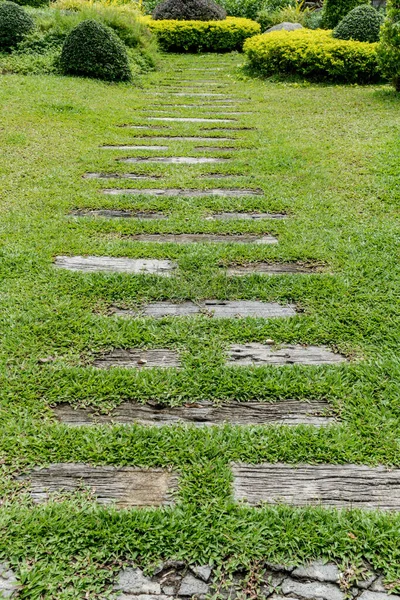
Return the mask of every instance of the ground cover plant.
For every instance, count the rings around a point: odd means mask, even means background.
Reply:
[[[104,599],[121,565],[133,561],[149,567],[168,557],[195,563],[236,564],[250,569],[260,559],[296,564],[315,558],[333,559],[355,573],[364,560],[384,573],[394,592],[399,589],[399,514],[386,512],[269,506],[253,509],[232,502],[231,461],[400,466],[399,435],[400,417],[398,211],[399,98],[388,86],[329,86],[280,83],[244,78],[239,70],[240,56],[211,54],[206,56],[166,55],[162,69],[142,79],[142,86],[111,86],[100,81],[77,78],[9,75],[0,89],[2,124],[0,141],[4,154],[0,167],[0,471],[0,559],[8,558],[22,585],[19,598],[33,600]],[[200,400],[277,402],[287,399],[327,399],[339,419],[328,427],[293,426],[154,427],[112,425],[72,429],[54,420],[51,406],[64,402],[105,412],[125,400],[154,401],[179,406]],[[181,478],[175,507],[125,510],[97,506],[89,492],[55,497],[50,503],[34,507],[24,485],[14,477],[55,461],[175,468]],[[298,314],[288,319],[212,319],[202,316],[179,319],[121,318],[112,314],[112,306],[133,307],[147,301],[201,299],[256,299],[297,305]],[[223,362],[229,343],[262,342],[270,338],[278,343],[325,344],[351,359],[341,365],[227,368]],[[68,272],[53,265],[55,255],[89,255],[177,260],[178,272],[169,278],[146,275]],[[90,362],[102,352],[121,347],[173,348],[182,352],[182,370],[94,369]],[[177,245],[132,241],[137,233],[178,233],[275,234],[280,242],[274,245],[220,244]],[[251,197],[150,197],[143,194],[112,196],[100,193],[106,187],[206,189],[214,187],[262,189],[262,195]],[[309,275],[227,277],[224,267],[276,260],[319,265],[322,271]],[[151,156],[221,157],[222,163],[185,166],[146,162],[127,164],[116,159],[149,157],[149,150],[103,149],[101,145],[166,144],[169,148]],[[161,211],[168,219],[147,221],[76,216],[75,210],[107,209]],[[220,108],[217,97],[179,96],[186,84],[203,88],[215,68],[215,93],[226,93],[234,100],[232,109]],[[224,211],[285,212],[287,219],[211,221],[209,215]],[[168,115],[226,117],[227,112],[243,112],[227,123],[148,121],[147,116],[162,116],[170,103]],[[84,173],[124,174],[128,171],[157,180],[111,180],[82,179]],[[199,142],[168,137],[210,136],[219,147],[236,147],[238,151],[198,150]]]

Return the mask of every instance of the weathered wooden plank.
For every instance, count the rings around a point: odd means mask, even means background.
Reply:
[[[260,262],[247,265],[239,265],[231,267],[228,267],[226,271],[228,276],[242,276],[254,274],[291,274],[302,273],[306,274],[320,271],[320,268],[308,265],[293,263],[264,263]]]
[[[141,211],[119,210],[97,209],[95,210],[78,210],[74,211],[70,214],[74,216],[83,217],[87,216],[92,217],[121,218],[132,218],[145,221],[148,220],[154,220],[167,219],[167,216],[163,213],[159,212]]]
[[[163,196],[172,197],[176,196],[185,197],[200,197],[207,196],[230,197],[259,196],[263,194],[262,190],[257,189],[233,188],[235,189],[226,188],[198,189],[166,188],[141,188],[137,189],[133,188],[108,188],[101,191],[107,195],[125,195],[129,194],[134,195],[140,195]]]
[[[214,221],[235,220],[251,220],[274,219],[283,219],[287,218],[287,215],[282,213],[257,213],[235,212],[223,212],[221,213],[216,213],[207,217],[206,216],[206,220]]]
[[[77,463],[55,463],[46,468],[36,468],[27,475],[17,478],[21,480],[30,480],[30,495],[35,503],[44,503],[52,492],[74,492],[87,487],[92,490],[97,501],[101,504],[114,504],[119,508],[169,505],[173,503],[173,494],[177,486],[177,476],[164,469],[143,469],[131,467],[97,466]]]
[[[213,157],[189,157],[131,157],[127,158],[119,159],[119,162],[128,163],[154,163],[177,164],[199,164],[216,163],[220,163],[224,161],[231,160],[227,157],[221,157],[217,158]]]
[[[115,349],[99,357],[93,361],[93,366],[102,369],[109,369],[114,367],[143,369],[144,368],[175,368],[180,366],[179,356],[177,352],[169,349],[153,349],[149,350],[135,349]]]
[[[110,272],[121,273],[144,274],[153,274],[166,276],[170,276],[172,271],[178,266],[169,260],[147,259],[135,259],[101,256],[57,256],[55,260],[55,266],[72,271],[93,272]]]
[[[219,405],[206,401],[172,407],[154,402],[143,405],[133,402],[124,402],[107,415],[96,415],[91,409],[75,409],[68,404],[60,404],[53,409],[55,416],[60,422],[73,426],[80,426],[111,423],[130,424],[136,423],[151,426],[159,426],[180,423],[185,423],[197,426],[221,425],[227,423],[234,425],[265,425],[270,424],[295,425],[304,424],[318,426],[323,426],[335,421],[328,403],[323,401],[316,401],[302,402],[295,400],[284,400],[271,403],[255,402],[229,402]]]
[[[298,506],[317,505],[341,508],[360,508],[369,509],[400,510],[400,469],[391,469],[381,466],[373,468],[363,465],[304,465],[292,466],[285,464],[278,463],[257,465],[243,464],[234,464],[232,468],[234,479],[234,496],[237,501],[245,501],[254,506],[263,503],[284,503]]]
[[[178,317],[194,315],[203,315],[208,318],[241,318],[245,317],[266,318],[273,318],[294,316],[296,312],[293,306],[283,306],[275,302],[267,303],[256,301],[231,301],[207,300],[196,303],[189,301],[179,303],[175,303],[167,301],[158,302],[149,304],[136,310],[122,309],[115,308],[113,314],[126,317],[149,316],[156,318],[162,318],[168,316],[174,316]]]
[[[253,235],[230,235],[208,234],[134,234],[129,236],[129,239],[136,241],[158,243],[174,243],[178,244],[201,243],[237,243],[250,244],[250,243],[263,245],[266,244],[274,244],[278,243],[278,239],[271,235],[265,235],[261,236]]]
[[[279,347],[272,345],[265,345],[258,343],[250,343],[241,345],[232,345],[229,350],[227,365],[232,366],[290,365],[294,364],[309,365],[334,364],[345,362],[346,360],[344,356],[335,353],[325,346],[314,346],[286,345]]]

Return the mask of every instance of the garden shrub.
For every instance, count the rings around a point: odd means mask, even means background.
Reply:
[[[262,76],[283,75],[298,76],[317,81],[321,80],[349,83],[367,83],[376,81],[380,79],[380,72],[377,61],[377,44],[354,41],[340,40],[333,38],[330,31],[302,29],[294,32],[278,31],[253,37],[245,42],[244,48],[248,61],[248,67],[255,73]]]
[[[378,59],[383,73],[393,84],[397,92],[400,92],[400,0],[388,0],[387,5],[387,15],[382,28],[380,43],[378,47]]]
[[[223,20],[227,17],[225,9],[213,0],[165,0],[157,5],[152,14],[153,20],[159,20],[210,21]]]
[[[365,0],[325,0],[323,7],[323,18],[324,26],[329,29],[335,28],[342,19],[355,7],[360,5],[365,4]]]
[[[266,9],[260,12],[257,19],[263,32],[269,28],[284,22],[294,23],[298,23],[305,26],[308,18],[311,13],[311,9],[307,7],[303,10],[299,4],[294,5],[288,5],[285,7],[272,11]]]
[[[5,1],[0,2],[0,51],[9,51],[17,45],[28,33],[34,29],[34,21],[26,12],[22,7],[13,2]]]
[[[260,11],[265,8],[266,0],[219,0],[219,4],[223,6],[229,16],[252,19],[253,20],[257,20],[257,16]],[[293,1],[291,0],[279,0],[282,1]]]
[[[241,50],[246,39],[260,33],[260,25],[248,19],[229,17],[222,21],[211,21],[207,22],[199,21],[154,20],[145,16],[145,21],[156,35],[161,48],[166,51],[181,52],[202,52],[206,51],[223,52]]]
[[[339,39],[354,40],[373,43],[379,41],[380,28],[383,21],[383,16],[372,5],[364,4],[355,8],[347,14],[337,26],[333,32],[333,36]]]
[[[67,37],[63,45],[60,60],[60,67],[63,73],[73,75],[93,77],[110,81],[127,81],[131,79],[131,72],[129,66],[128,56],[124,45],[113,31],[94,20],[87,20],[76,26]]]
[[[49,5],[49,0],[15,0],[15,3],[22,6],[28,6],[32,7],[37,8],[47,5]]]

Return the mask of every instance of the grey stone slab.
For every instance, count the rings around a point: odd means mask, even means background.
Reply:
[[[125,568],[119,575],[118,581],[114,588],[115,590],[129,593],[130,594],[150,594],[161,595],[161,587],[159,583],[144,575],[143,571],[138,568]]]
[[[143,274],[153,274],[165,276],[170,276],[172,271],[176,268],[176,264],[168,260],[148,259],[136,259],[101,256],[57,256],[55,260],[55,266],[72,271],[91,272],[107,272],[120,273]]]
[[[114,315],[123,316],[150,316],[156,318],[162,318],[168,316],[174,316],[203,315],[208,318],[240,318],[244,317],[265,318],[290,317],[295,315],[296,311],[292,305],[284,306],[274,302],[266,303],[259,301],[250,301],[244,300],[236,301],[207,300],[196,303],[190,301],[179,303],[174,303],[167,301],[152,303],[145,306],[137,311],[115,309]]]
[[[17,594],[19,587],[19,583],[17,578],[15,574],[10,567],[9,562],[0,562],[0,598],[8,599],[13,597]]]
[[[360,600],[400,600],[400,596],[398,595],[393,594],[389,594],[386,592],[377,592],[369,590],[366,590],[359,596]],[[400,498],[398,502],[397,510],[399,510],[400,506]]]
[[[292,595],[305,600],[314,600],[318,599],[329,600],[345,600],[345,595],[337,586],[327,583],[314,582],[308,583],[304,583],[293,580],[290,577],[284,580],[281,588],[282,592],[285,596]]]
[[[142,221],[153,220],[163,220],[168,219],[166,215],[160,212],[141,211],[119,210],[97,209],[95,210],[78,210],[71,213],[73,216],[82,217],[94,217],[117,218],[132,218],[137,219]]]
[[[387,593],[387,590],[384,585],[382,576],[380,576],[373,582],[371,586],[370,591],[376,592]]]
[[[297,506],[318,505],[340,508],[360,508],[365,509],[400,510],[400,469],[389,469],[382,466],[373,468],[363,465],[307,465],[303,464],[295,466],[280,463],[255,465],[245,464],[234,464],[232,469],[234,477],[234,496],[237,501],[244,500],[254,507],[262,502],[273,503],[283,503]],[[383,600],[385,599],[365,596],[362,600]],[[292,588],[286,588],[285,594],[295,593]]]
[[[183,579],[180,587],[178,592],[178,596],[189,596],[190,598],[195,595],[206,595],[209,591],[209,587],[207,583],[193,576],[192,574],[188,573]]]
[[[169,96],[184,97],[188,96],[199,97],[203,97],[222,98],[225,100],[235,100],[234,98],[226,97],[224,93],[200,92],[195,91],[191,92],[190,91],[178,92],[169,92],[165,91],[165,92],[153,93],[153,95],[159,95],[164,96],[168,94]]]
[[[336,364],[341,363],[346,361],[345,357],[339,354],[334,353],[328,347],[322,346],[282,345],[284,346],[265,345],[258,343],[250,343],[241,345],[233,345],[230,347],[227,365],[231,366],[294,365],[292,364],[311,365]]]
[[[119,162],[130,163],[154,163],[177,164],[197,164],[216,163],[220,163],[226,160],[229,160],[229,158],[225,158],[203,157],[128,157],[130,158],[119,159]]]
[[[208,582],[211,576],[212,570],[211,566],[205,565],[203,566],[197,566],[191,567],[191,569],[195,576],[199,578],[205,582]]]
[[[194,136],[185,136],[171,135],[169,136],[153,136],[157,139],[169,141],[178,141],[209,142],[219,142],[234,141],[238,138],[232,137],[220,137],[212,136],[214,137]],[[147,140],[148,138],[142,138]]]
[[[115,367],[143,369],[144,368],[161,368],[180,367],[179,355],[176,351],[165,349],[144,350],[140,349],[115,349],[110,352],[101,356],[93,361],[93,366],[97,368],[106,369]]]
[[[196,146],[194,149],[198,151],[211,152],[225,152],[223,151],[230,152],[236,151],[239,149],[235,147],[220,147],[212,146],[214,147],[206,146]]]
[[[94,466],[78,463],[55,463],[46,468],[36,468],[27,475],[17,477],[30,483],[30,495],[35,503],[41,503],[47,501],[51,492],[74,492],[83,488],[90,488],[99,504],[114,504],[119,508],[146,506],[157,506],[173,504],[172,496],[177,484],[177,476],[165,469],[144,469],[132,467]]]
[[[190,117],[146,117],[150,120],[156,121],[175,122],[187,122],[210,123],[226,123],[235,121],[237,119],[223,118],[212,118]]]
[[[278,239],[271,235],[265,235],[261,236],[244,234],[240,235],[201,234],[134,234],[129,236],[129,240],[136,241],[158,243],[191,244],[206,243],[225,243],[248,244],[268,245],[278,243]]]
[[[262,195],[262,190],[255,189],[235,188],[234,189],[228,188],[191,189],[173,188],[108,188],[101,191],[107,195],[124,195],[128,194],[139,195],[164,196],[173,197],[173,196],[188,197],[216,196],[221,197],[231,197],[254,196]]]
[[[324,563],[320,561],[316,561],[308,565],[304,565],[297,568],[293,570],[292,575],[296,577],[308,579],[312,579],[317,580],[321,582],[339,583],[340,572],[336,564],[332,563]]]
[[[223,212],[221,213],[216,213],[207,217],[206,216],[206,220],[213,221],[238,220],[253,220],[255,221],[265,219],[283,219],[287,218],[287,215],[282,213],[256,213],[234,212]]]
[[[166,103],[162,104],[165,106],[169,106],[177,109],[186,108],[192,108],[198,110],[215,110],[216,106],[215,104],[211,105],[212,106],[207,105],[185,104],[164,104]],[[232,107],[232,104],[217,104],[218,109],[219,108],[223,108],[223,109]]]
[[[125,144],[123,145],[105,145],[101,146],[102,149],[125,150],[140,150],[161,151],[168,150],[169,147],[164,145],[133,145]]]
[[[83,176],[84,179],[114,179],[118,180],[118,179],[141,180],[156,180],[161,178],[161,175],[142,174],[130,173],[106,173],[98,172],[100,173],[93,172],[91,173],[85,173]]]
[[[365,574],[364,575],[365,579],[358,579],[356,583],[358,588],[366,590],[366,589],[370,589],[372,585],[377,579],[377,575],[374,573],[367,573]],[[386,592],[385,588],[382,591]]]
[[[122,593],[121,595],[119,592],[117,596],[113,596],[111,600],[176,600],[177,597],[163,594],[158,595],[152,594],[135,594],[133,595],[129,593],[128,594]]]
[[[294,263],[261,263],[263,262],[246,265],[239,265],[227,268],[227,276],[243,276],[255,274],[266,274],[270,275],[277,274],[307,274],[319,271],[316,267]]]
[[[232,401],[217,405],[209,401],[204,401],[172,407],[163,404],[149,403],[144,405],[130,401],[124,402],[107,415],[97,415],[90,409],[75,409],[66,403],[57,405],[53,410],[57,420],[74,427],[98,424],[115,423],[127,424],[138,423],[142,425],[158,426],[182,423],[198,426],[220,425],[226,423],[234,425],[254,425],[275,424],[294,425],[303,424],[321,426],[334,422],[328,402],[312,400],[307,402],[301,402],[297,400],[283,400],[278,402],[238,402]]]

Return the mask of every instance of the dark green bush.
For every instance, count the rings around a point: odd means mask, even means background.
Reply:
[[[16,0],[16,3],[23,6],[27,6],[36,7],[34,8],[42,7],[46,5],[48,6],[49,4],[49,0]]]
[[[34,29],[34,20],[27,14],[25,10],[13,2],[5,1],[0,3],[0,51],[9,51],[17,45],[28,33]]]
[[[323,15],[324,13],[323,23],[326,28],[331,29],[335,28],[342,19],[355,7],[360,5],[365,4],[365,0],[325,0],[323,8]]]
[[[165,0],[155,8],[152,15],[154,20],[183,20],[190,21],[194,20],[205,21],[212,21],[225,19],[227,15],[225,9],[212,0]]]
[[[380,28],[383,21],[383,16],[372,5],[364,4],[355,8],[347,14],[337,26],[333,32],[333,36],[339,39],[351,40],[350,39],[366,42],[377,42],[379,39]]]
[[[67,74],[92,77],[112,81],[127,81],[132,78],[127,53],[124,45],[112,30],[93,20],[87,20],[76,26],[67,37],[63,45],[60,60],[60,67],[63,73]]]

